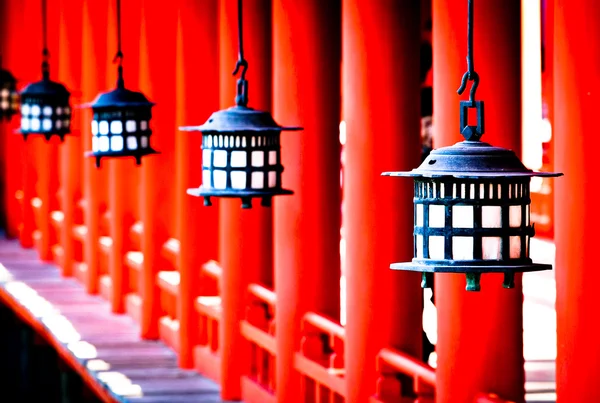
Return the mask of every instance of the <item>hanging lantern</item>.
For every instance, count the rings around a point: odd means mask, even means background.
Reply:
[[[125,88],[123,76],[121,41],[121,35],[120,0],[117,1],[118,50],[114,60],[118,62],[118,73],[117,88],[112,91],[99,94],[91,104],[93,119],[91,123],[92,141],[92,151],[85,154],[96,159],[96,166],[100,167],[101,159],[107,157],[111,158],[134,157],[137,165],[141,165],[141,157],[158,153],[151,146],[151,138],[152,132],[150,126],[151,116],[151,110],[154,104],[147,99],[142,93],[131,91]]]
[[[70,133],[71,117],[71,108],[69,102],[70,94],[64,85],[50,80],[47,41],[46,14],[46,0],[42,0],[43,44],[42,80],[28,85],[21,91],[21,126],[20,131],[26,141],[28,135],[42,135],[48,140],[55,134],[63,141],[65,135]]]
[[[252,198],[260,198],[262,206],[271,206],[272,196],[293,194],[293,192],[282,187],[282,172],[280,138],[281,131],[302,130],[298,127],[285,127],[277,124],[270,113],[247,107],[248,100],[247,91],[248,84],[245,78],[248,65],[243,56],[242,23],[242,15],[241,0],[238,3],[239,43],[240,43],[239,58],[233,75],[242,67],[241,79],[237,83],[236,106],[213,113],[204,125],[192,127],[180,127],[186,131],[199,131],[203,133],[202,150],[202,185],[198,188],[188,189],[188,194],[204,198],[204,205],[211,206],[211,197],[241,198],[243,208],[252,208]]]
[[[9,120],[11,119],[13,115],[17,113],[19,108],[19,96],[16,87],[16,80],[12,74],[8,71],[3,69],[0,66],[0,121]]]
[[[526,168],[513,151],[493,146],[480,140],[484,132],[484,101],[475,101],[475,94],[479,81],[477,73],[472,70],[472,0],[469,0],[469,69],[463,78],[459,94],[464,91],[467,80],[474,81],[469,101],[460,101],[460,128],[465,141],[432,151],[419,167],[409,172],[387,172],[382,175],[414,178],[414,257],[410,263],[396,263],[391,265],[391,269],[423,272],[422,288],[429,288],[433,284],[433,272],[466,273],[466,290],[479,291],[481,273],[504,273],[504,288],[514,288],[514,273],[552,269],[551,265],[534,263],[529,256],[530,239],[536,234],[530,219],[530,177],[555,177],[563,174],[534,172]],[[469,109],[475,109],[478,121],[477,125],[469,125],[467,119]]]

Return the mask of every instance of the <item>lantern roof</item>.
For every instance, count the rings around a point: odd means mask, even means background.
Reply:
[[[419,167],[410,171],[398,172],[385,172],[381,175],[387,176],[440,178],[444,177],[467,178],[485,178],[502,176],[507,177],[559,177],[563,173],[543,172],[537,172],[527,168],[523,164],[513,151],[499,147],[495,147],[487,143],[479,141],[463,141],[450,146],[433,150]]]
[[[29,84],[21,91],[21,95],[30,96],[48,96],[69,97],[70,93],[63,84],[53,81],[46,77],[45,76],[42,80]]]
[[[94,108],[125,107],[142,107],[144,106],[151,107],[155,105],[153,102],[149,101],[143,93],[129,90],[119,85],[117,88],[109,92],[99,94],[93,102],[87,106]]]
[[[225,109],[214,112],[204,124],[199,126],[189,126],[179,128],[186,131],[216,132],[269,131],[293,131],[302,130],[301,127],[280,126],[275,121],[269,112],[256,110],[245,106],[238,105]]]

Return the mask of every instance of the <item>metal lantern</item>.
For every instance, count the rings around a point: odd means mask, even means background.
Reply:
[[[247,93],[248,84],[245,78],[248,65],[243,55],[242,24],[242,1],[238,0],[239,58],[233,75],[242,67],[241,79],[237,82],[236,106],[213,113],[204,125],[192,127],[182,127],[181,130],[203,132],[202,149],[202,185],[198,188],[188,189],[187,194],[204,198],[204,205],[211,206],[211,197],[242,198],[242,208],[252,208],[252,198],[260,198],[262,206],[271,206],[272,196],[293,194],[293,192],[282,187],[282,172],[280,138],[281,131],[302,130],[298,127],[285,127],[277,124],[270,113],[256,110],[247,107],[248,100]]]
[[[185,127],[181,130],[201,131],[203,135],[202,148],[202,184],[200,188],[189,189],[188,194],[204,198],[206,205],[211,205],[210,196],[242,198],[242,208],[251,208],[251,198],[261,198],[263,206],[270,206],[272,197],[276,195],[288,195],[294,192],[282,188],[281,174],[283,170],[280,153],[280,134],[282,130],[300,130],[296,127],[284,127],[277,124],[268,112],[254,110],[242,105],[214,112],[205,124],[197,127]]]
[[[9,120],[11,119],[13,115],[17,113],[19,109],[19,96],[16,87],[16,80],[12,74],[8,71],[0,68],[0,121]]]
[[[141,158],[146,155],[155,154],[155,150],[151,147],[150,140],[152,132],[150,128],[151,109],[154,104],[147,99],[142,93],[127,90],[124,86],[122,79],[120,79],[116,89],[112,91],[98,95],[91,105],[93,113],[93,119],[91,123],[92,141],[92,151],[86,154],[96,158],[96,166],[100,167],[100,162],[103,157],[134,157],[137,165],[141,164]]]
[[[20,132],[26,140],[29,135],[42,135],[48,140],[54,135],[59,136],[62,142],[65,135],[70,133],[71,117],[70,94],[64,85],[50,80],[49,65],[48,61],[49,55],[47,46],[46,9],[46,0],[42,0],[43,43],[42,80],[28,85],[21,91],[21,123]]]
[[[70,93],[62,84],[49,80],[48,70],[45,68],[43,79],[38,82],[30,84],[24,88],[21,94],[21,127],[20,132],[26,140],[28,135],[35,134],[42,135],[48,140],[54,135],[59,136],[62,142],[65,135],[70,133],[71,115],[71,108],[69,103]]]
[[[121,24],[120,13],[120,0],[117,1],[118,51],[114,61],[119,61],[117,88],[112,91],[99,94],[90,106],[93,112],[93,119],[91,123],[92,143],[92,151],[85,154],[96,159],[96,166],[100,167],[102,157],[118,158],[125,157],[134,157],[137,165],[141,165],[141,157],[158,153],[151,147],[151,138],[152,132],[150,126],[151,116],[151,110],[154,105],[142,93],[129,90],[125,88],[123,74],[120,28]]]
[[[563,174],[534,172],[526,168],[513,151],[493,146],[480,140],[484,130],[484,101],[474,101],[475,93],[479,80],[477,73],[471,70],[473,55],[469,52],[469,70],[463,78],[459,94],[464,91],[467,79],[474,81],[469,101],[460,101],[460,128],[465,140],[452,146],[433,150],[418,168],[408,172],[387,172],[382,175],[414,178],[414,256],[411,262],[391,264],[392,269],[417,271],[422,272],[422,288],[432,287],[433,272],[466,273],[466,290],[479,291],[481,273],[495,272],[504,274],[504,288],[514,288],[514,273],[552,269],[551,265],[534,263],[529,256],[530,239],[536,234],[530,219],[530,177],[555,177]],[[469,109],[475,109],[478,121],[477,125],[468,125],[467,118]]]

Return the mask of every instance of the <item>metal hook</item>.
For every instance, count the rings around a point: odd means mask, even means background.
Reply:
[[[479,83],[479,75],[474,71],[470,72],[468,71],[464,73],[461,82],[461,84],[457,92],[460,96],[466,88],[467,81],[473,81],[473,83],[470,90],[469,99],[471,103],[475,102],[476,91],[478,87]]]
[[[124,56],[121,50],[118,50],[114,57],[112,62],[122,64],[122,61]]]
[[[235,68],[232,74],[234,75],[234,76],[238,74],[240,68],[243,68],[241,75],[241,80],[245,80],[246,73],[248,69],[248,63],[245,59],[241,58],[237,60]]]

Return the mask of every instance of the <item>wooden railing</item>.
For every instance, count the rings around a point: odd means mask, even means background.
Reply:
[[[259,403],[275,402],[275,356],[276,352],[275,331],[275,314],[276,296],[274,292],[258,284],[249,284],[248,289],[248,300],[245,318],[241,323],[241,331],[243,336],[249,342],[250,356],[249,370],[248,375],[244,376],[242,387],[243,400],[250,403]]]
[[[220,293],[220,286],[222,275],[222,269],[215,261],[210,261],[202,265],[200,276],[201,291],[195,302],[195,309],[198,315],[199,331],[199,345],[194,348],[194,365],[196,369],[206,376],[218,382],[220,381],[219,327],[222,314],[222,309]]]
[[[414,403],[433,403],[434,399],[436,377],[434,369],[419,360],[401,352],[388,348],[384,348],[379,352],[376,362],[377,369],[379,376],[376,387],[376,395],[371,399],[371,403],[389,403],[401,401],[409,397]]]
[[[341,325],[327,318],[316,313],[309,312],[305,314],[302,320],[302,332],[301,351],[296,353],[294,365],[296,370],[302,375],[302,392],[304,401],[316,401],[324,403],[340,403],[345,402],[346,389],[344,359],[345,330]]]
[[[475,403],[516,403],[513,401],[505,400],[501,398],[497,395],[492,393],[488,394],[481,394],[477,396],[474,402]]]

